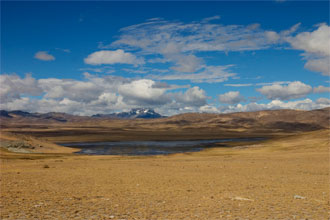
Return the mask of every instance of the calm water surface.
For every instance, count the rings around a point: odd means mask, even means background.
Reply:
[[[63,143],[59,145],[76,148],[82,149],[77,154],[102,155],[163,155],[177,153],[189,152],[193,152],[200,151],[207,148],[216,147],[227,147],[224,145],[218,145],[223,142],[244,141],[254,141],[261,140],[264,138],[237,138],[233,139],[227,139],[205,140],[179,141],[133,141],[111,142],[92,142],[70,143]]]

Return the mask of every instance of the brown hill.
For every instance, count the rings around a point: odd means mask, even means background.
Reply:
[[[172,116],[167,118],[151,119],[108,119],[78,116],[61,113],[47,113],[47,114],[16,112],[3,113],[0,115],[1,131],[12,132],[17,134],[30,135],[56,142],[87,141],[108,141],[131,140],[179,140],[229,138],[232,137],[267,137],[292,133],[318,130],[323,129],[329,129],[330,117],[330,108],[327,108],[310,111],[294,110],[274,110],[251,112],[246,112],[223,114],[189,113]]]
[[[85,116],[79,116],[62,113],[53,112],[44,114],[38,113],[31,113],[20,111],[13,111],[9,112],[2,110],[0,116],[1,124],[5,126],[7,124],[67,124],[78,123],[87,124],[106,124],[110,122],[122,121],[118,124],[135,125],[156,124],[165,126],[168,125],[174,125],[180,127],[199,126],[233,128],[263,127],[278,128],[286,128],[309,129],[314,130],[317,128],[328,128],[330,124],[330,108],[324,108],[310,111],[296,110],[270,110],[251,112],[244,112],[221,114],[197,113],[188,113],[172,116],[167,118],[151,119],[129,119],[125,120],[97,118]]]
[[[329,128],[330,118],[330,108],[325,108],[311,111],[293,110],[272,110],[252,112],[244,112],[224,114],[210,114],[190,113],[173,116],[162,120],[158,120],[159,123],[175,124],[183,126],[197,126],[195,125],[210,127],[235,128],[268,128],[292,131],[301,130],[301,131],[316,130],[324,128]]]

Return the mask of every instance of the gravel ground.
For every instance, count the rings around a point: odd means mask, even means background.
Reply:
[[[167,156],[147,157],[91,156],[65,156],[58,158],[44,158],[31,160],[13,159],[6,159],[5,155],[1,161],[1,219],[142,219],[329,219],[329,157],[328,144],[322,139],[312,143],[297,139],[271,143],[271,147],[236,149],[213,149],[196,153]],[[290,149],[283,149],[283,143],[289,143]],[[279,146],[282,150],[274,150],[274,146]]]

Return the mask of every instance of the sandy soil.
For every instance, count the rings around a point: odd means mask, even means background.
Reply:
[[[63,147],[48,141],[43,140],[30,136],[15,134],[4,132],[0,132],[0,147],[3,147],[13,152],[19,152],[21,151],[29,153],[40,153],[63,154],[68,154],[73,153],[79,151],[79,149],[76,149],[68,147]],[[12,157],[16,154],[10,154],[6,151],[2,151],[1,158],[6,154],[6,158],[11,157]],[[32,148],[24,148],[18,149],[20,148],[14,147],[12,147],[16,145],[19,144],[34,147]],[[23,155],[15,155],[19,157]]]
[[[200,152],[167,156],[143,157],[99,156],[81,156],[66,154],[18,154],[1,151],[1,219],[329,219],[329,130],[307,133],[243,147],[228,149],[211,149]]]

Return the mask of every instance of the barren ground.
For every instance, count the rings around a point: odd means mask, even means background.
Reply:
[[[114,156],[85,156],[62,153],[60,148],[55,153],[41,154],[27,154],[11,153],[1,150],[1,219],[329,219],[329,130],[323,130],[270,140],[263,143],[228,149],[214,148],[200,152],[166,156],[142,157]],[[44,146],[43,149],[51,149],[55,146]]]

